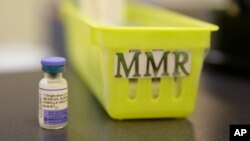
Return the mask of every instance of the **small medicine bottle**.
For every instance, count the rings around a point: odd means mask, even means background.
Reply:
[[[67,106],[68,108],[68,88],[67,81],[63,78],[62,73],[64,69],[65,62],[66,62],[65,58],[59,57],[50,57],[46,58],[41,59],[42,69],[44,73],[44,78],[40,81],[39,86],[39,119],[39,123],[42,128],[49,129],[59,129],[65,127],[67,123],[68,115],[67,116],[68,111]]]

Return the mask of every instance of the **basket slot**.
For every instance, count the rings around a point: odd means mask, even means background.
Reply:
[[[132,101],[133,100],[136,98],[137,88],[138,79],[129,79],[129,97]]]
[[[176,77],[172,78],[174,79],[174,94],[175,98],[179,98],[181,95],[182,91],[183,77]]]
[[[159,97],[160,91],[160,87],[161,79],[159,78],[152,78],[152,80],[150,81],[152,81],[151,96],[153,99],[157,99]]]

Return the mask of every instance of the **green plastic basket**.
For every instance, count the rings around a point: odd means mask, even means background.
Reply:
[[[90,20],[79,10],[68,1],[62,3],[60,9],[67,37],[67,52],[71,63],[81,78],[85,80],[95,95],[109,115],[113,118],[118,119],[153,118],[173,118],[184,117],[190,114],[194,109],[199,81],[200,73],[205,55],[210,45],[210,32],[218,30],[217,26],[203,22],[163,9],[135,4],[129,4],[126,9],[126,21],[129,26],[106,26]]]

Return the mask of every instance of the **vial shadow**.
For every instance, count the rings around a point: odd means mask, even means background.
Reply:
[[[39,141],[67,141],[67,129],[63,128],[65,129],[52,130],[48,130],[40,128],[39,127],[39,132],[38,130],[39,136]]]

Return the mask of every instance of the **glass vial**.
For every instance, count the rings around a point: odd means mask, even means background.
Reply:
[[[67,112],[68,102],[68,88],[67,81],[63,78],[62,74],[64,67],[66,61],[65,58],[59,57],[50,57],[46,58],[41,59],[42,69],[44,73],[44,78],[40,81],[39,86],[39,123],[42,128],[49,129],[58,129],[62,128],[66,126],[68,117],[67,116],[68,110]]]

